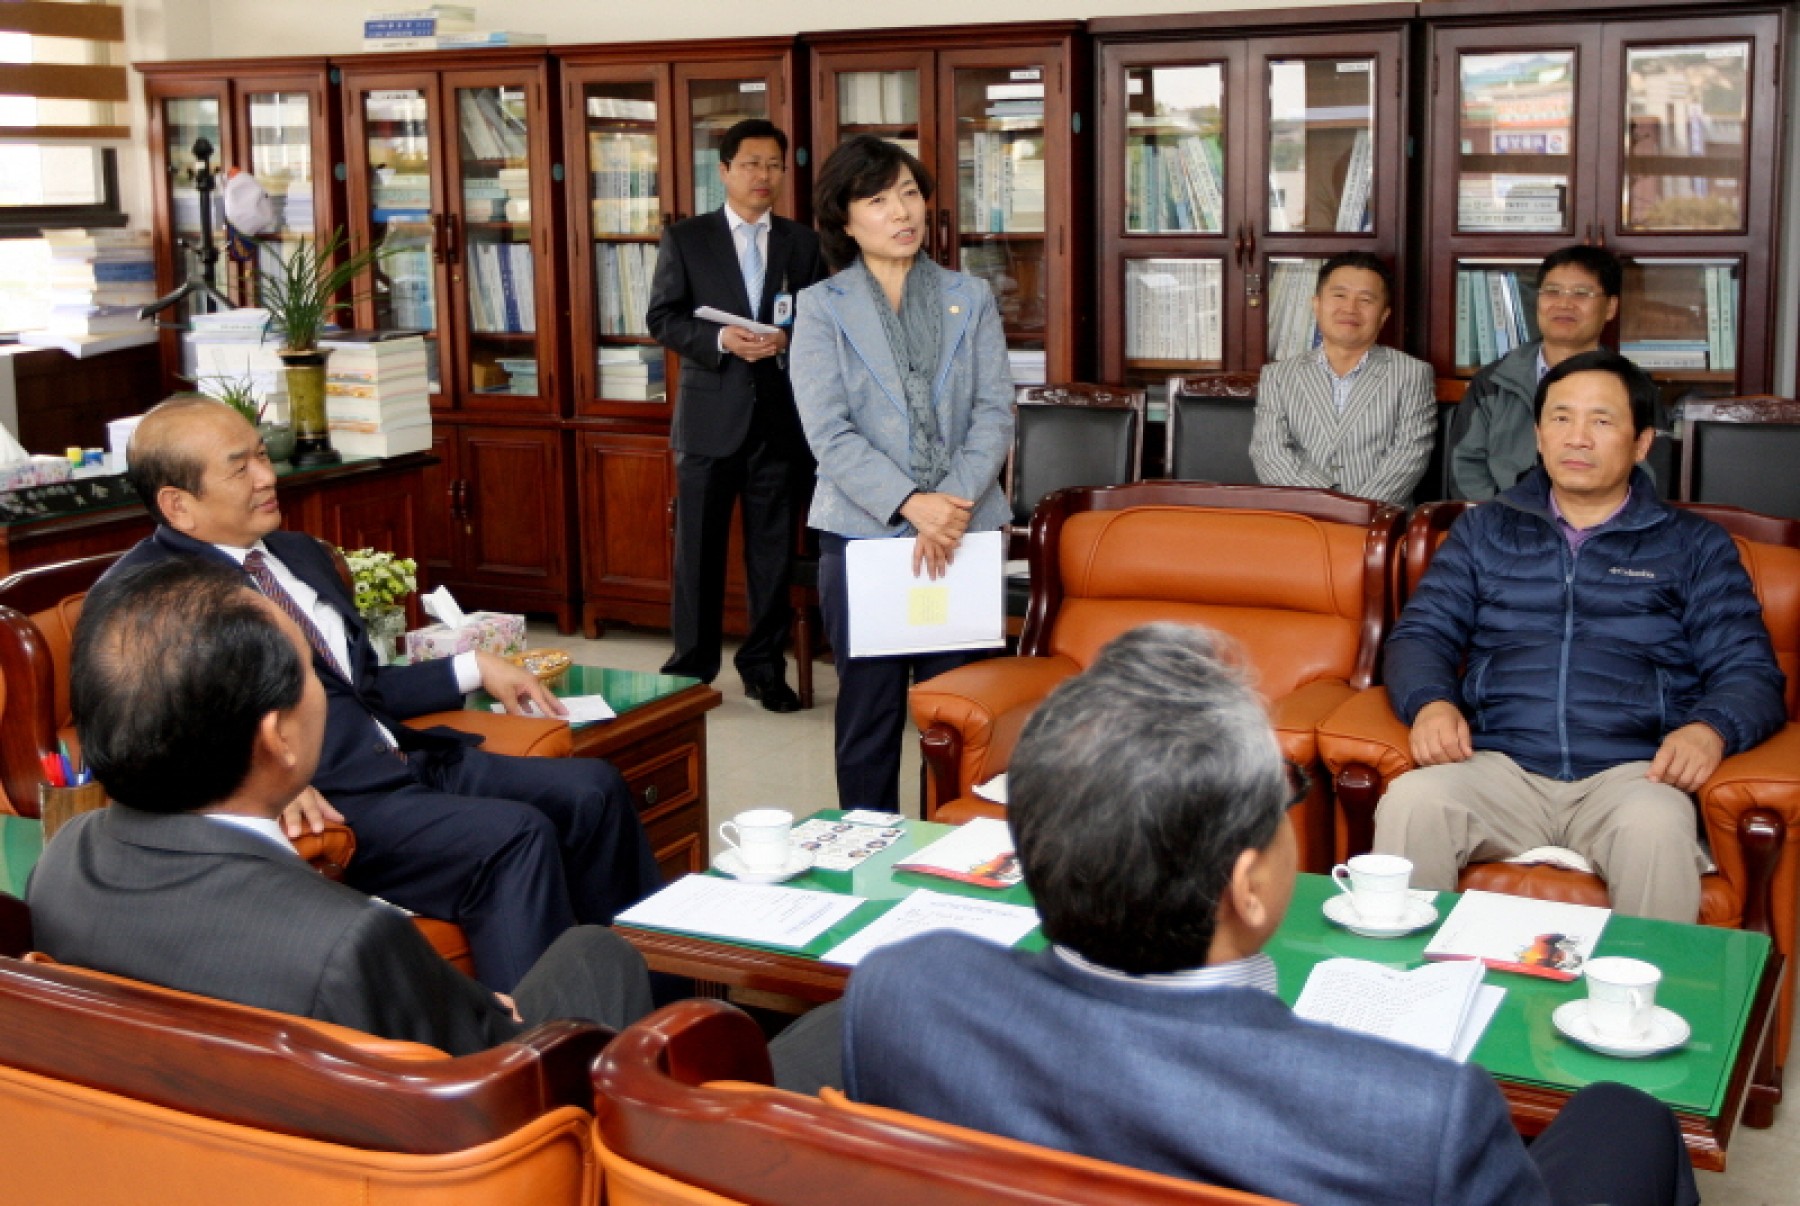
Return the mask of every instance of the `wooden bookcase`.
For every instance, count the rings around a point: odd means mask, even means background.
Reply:
[[[792,38],[559,48],[567,198],[566,255],[571,271],[574,474],[580,544],[583,629],[598,636],[608,620],[663,626],[668,623],[671,585],[674,473],[667,440],[679,384],[679,358],[656,345],[642,322],[663,227],[724,204],[717,149],[725,131],[741,119],[766,118],[788,133],[790,171],[775,212],[790,218],[804,211],[805,117],[795,83],[797,52]],[[726,625],[729,632],[745,629],[741,555],[728,560]]]
[[[1086,193],[1091,135],[1083,133],[1087,50],[1079,22],[1049,22],[1000,26],[960,26],[805,35],[811,58],[814,166],[851,134],[870,133],[899,142],[915,153],[935,180],[928,251],[942,265],[981,276],[992,285],[1004,323],[1016,381],[1070,381],[1085,371],[1093,307],[1081,303],[1086,294]]]
[[[1311,299],[1318,266],[1331,255],[1353,250],[1374,253],[1392,264],[1399,287],[1383,342],[1403,346],[1406,272],[1408,105],[1414,5],[1370,5],[1341,9],[1107,19],[1090,22],[1099,61],[1098,298],[1100,312],[1111,317],[1100,329],[1099,358],[1102,379],[1147,387],[1158,400],[1172,375],[1209,371],[1246,371],[1313,346]]]
[[[199,267],[199,196],[192,179],[194,140],[203,136],[216,148],[211,162],[222,186],[226,169],[234,165],[254,175],[273,201],[279,227],[256,238],[264,261],[288,254],[297,241],[330,234],[343,220],[343,190],[333,170],[341,159],[342,121],[327,59],[317,57],[139,64],[148,108],[150,153],[155,175],[151,198],[159,297],[180,284]],[[234,263],[226,253],[223,202],[217,190],[213,196],[213,242],[220,252],[214,283],[237,304],[253,305],[251,267]],[[188,388],[179,331],[163,331],[164,393]],[[191,316],[191,305],[161,316],[171,322]]]
[[[1771,384],[1773,349],[1767,318],[1775,313],[1783,112],[1780,67],[1783,8],[1774,4],[1604,3],[1580,8],[1521,0],[1499,6],[1451,0],[1425,8],[1430,89],[1426,144],[1420,313],[1425,350],[1442,375],[1468,376],[1514,341],[1535,338],[1535,266],[1548,251],[1577,242],[1608,247],[1626,263],[1619,318],[1603,339],[1650,366],[1672,398],[1689,391],[1712,395],[1764,392]]]

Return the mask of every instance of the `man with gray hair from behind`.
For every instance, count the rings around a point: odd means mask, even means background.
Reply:
[[[1512,1128],[1506,1104],[1486,1071],[1416,1049],[1298,1019],[1276,994],[1276,965],[1262,949],[1284,918],[1296,878],[1296,840],[1285,813],[1305,792],[1304,776],[1285,765],[1265,711],[1227,639],[1197,627],[1166,623],[1141,627],[1110,642],[1085,672],[1061,685],[1030,719],[1011,761],[1009,821],[1049,949],[1009,950],[954,933],[930,933],[873,953],[852,976],[845,1010],[844,1083],[854,1099],[1069,1152],[1315,1206],[1336,1203],[1696,1203],[1699,1199],[1677,1123],[1666,1107],[1627,1087],[1598,1083],[1578,1093],[1529,1149]]]

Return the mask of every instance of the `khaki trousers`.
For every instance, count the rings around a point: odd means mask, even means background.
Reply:
[[[1686,792],[1645,779],[1649,762],[1630,762],[1585,779],[1567,782],[1527,772],[1503,754],[1482,750],[1463,762],[1415,769],[1399,777],[1389,787],[1377,810],[1374,851],[1405,856],[1414,863],[1414,887],[1455,891],[1459,869],[1470,862],[1499,861],[1542,845],[1560,845],[1587,857],[1608,886],[1613,909],[1631,915],[1694,923],[1699,914],[1700,878],[1708,863],[1696,837],[1697,812]]]

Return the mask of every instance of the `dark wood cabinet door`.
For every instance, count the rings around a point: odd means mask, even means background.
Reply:
[[[477,584],[526,586],[541,591],[566,591],[567,583],[564,514],[559,431],[539,428],[469,427],[460,430],[468,578]]]
[[[341,487],[322,498],[321,534],[341,548],[352,550],[364,548],[394,552],[397,556],[416,558],[418,549],[417,480],[388,479]]]
[[[577,437],[584,609],[589,629],[608,618],[663,625],[667,624],[672,572],[670,525],[674,485],[667,436],[660,434],[636,434],[589,431]]]
[[[417,561],[434,583],[455,579],[461,567],[457,553],[463,533],[461,510],[461,464],[457,429],[439,426],[434,432],[431,451],[438,463],[423,470],[419,507],[417,514]]]

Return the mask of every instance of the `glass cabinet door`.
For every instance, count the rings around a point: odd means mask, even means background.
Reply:
[[[658,81],[652,78],[592,80],[581,85],[588,184],[587,199],[593,296],[593,370],[588,391],[591,396],[612,401],[658,404],[666,400],[664,351],[650,338],[645,318],[661,229],[672,216],[665,194],[658,123],[662,116]]]
[[[433,155],[435,118],[434,90],[422,86],[365,89],[356,99],[363,147],[351,149],[353,155],[360,152],[366,174],[367,219],[370,243],[382,249],[371,294],[374,327],[426,332],[429,389],[433,395],[442,395],[439,347],[438,265],[443,261],[441,203],[435,192]]]
[[[221,123],[223,103],[220,95],[166,97],[162,102],[166,178],[171,236],[175,243],[172,284],[180,284],[189,274],[201,272],[201,194],[195,183],[194,169],[197,162],[193,149],[197,140],[204,138],[213,148],[209,164],[218,177],[211,198],[212,244],[219,254],[213,284],[229,293],[223,208],[216,185],[222,183],[228,149],[224,144]],[[180,315],[164,312],[161,321],[183,321],[195,312],[192,300],[182,303]]]
[[[258,265],[263,272],[276,272],[301,239],[314,240],[317,236],[313,166],[312,94],[304,91],[252,91],[245,99],[249,136],[249,171],[268,195],[274,217],[274,227],[257,235]]]
[[[1341,59],[1271,59],[1267,65],[1269,120],[1267,134],[1268,192],[1266,230],[1269,234],[1361,233],[1372,230],[1375,199],[1374,97],[1378,64],[1371,58]]]
[[[1744,229],[1752,42],[1744,40],[1686,45],[1626,46],[1624,57],[1624,138],[1619,222],[1622,232],[1735,232]]]
[[[917,158],[923,158],[921,135],[921,71],[915,67],[902,69],[850,70],[834,72],[836,96],[836,143],[858,134],[870,133],[896,143]]]
[[[460,221],[450,220],[447,258],[457,265],[463,282],[463,328],[467,333],[463,388],[472,394],[536,396],[540,395],[536,271],[532,242],[532,186],[529,146],[530,97],[524,85],[496,84],[451,88],[457,133]]]
[[[1125,76],[1126,99],[1124,229],[1129,234],[1178,233],[1223,233],[1225,226],[1225,116],[1223,94],[1226,72],[1223,62],[1173,66],[1150,66],[1127,69]]]
[[[1688,385],[1728,386],[1737,375],[1742,264],[1736,257],[1668,257],[1626,256],[1618,322],[1619,352],[1663,380]]]
[[[1128,377],[1133,384],[1160,384],[1172,375],[1223,368],[1223,262],[1215,258],[1128,258],[1124,263],[1125,289],[1125,354]]]
[[[939,186],[936,244],[957,268],[986,280],[992,289],[1008,341],[1014,383],[1043,383],[1049,278],[1046,263],[1046,173],[1048,157],[1043,66],[961,68],[953,70],[951,88],[955,154],[953,199]],[[947,175],[952,165],[941,162],[939,169]]]
[[[1458,160],[1455,224],[1459,233],[1572,234],[1576,167],[1576,114],[1578,58],[1576,50],[1559,48],[1517,52],[1465,53],[1457,56],[1458,119]]]
[[[771,119],[770,80],[764,77],[751,78],[690,78],[685,81],[684,99],[687,115],[688,160],[692,172],[686,197],[692,205],[684,216],[705,213],[720,208],[727,199],[719,170],[719,148],[726,130],[740,121],[754,118]],[[792,199],[784,192],[777,212],[791,213]],[[794,149],[790,142],[789,159],[791,164]]]

